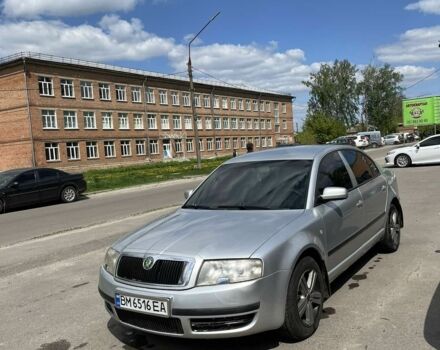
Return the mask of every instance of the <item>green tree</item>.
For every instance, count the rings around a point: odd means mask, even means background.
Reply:
[[[363,81],[358,84],[358,92],[361,97],[362,103],[362,108],[361,112],[366,124],[375,125],[382,133],[386,134],[395,131],[399,122],[402,117],[402,107],[403,89],[401,85],[403,75],[397,72],[390,66],[386,64],[382,67],[368,66],[362,70]]]
[[[303,81],[304,85],[310,88],[310,98],[308,104],[307,116],[312,116],[319,114],[325,115],[341,122],[347,127],[354,125],[357,121],[358,106],[359,100],[357,90],[356,74],[358,69],[347,60],[336,61],[331,65],[327,64],[323,64],[317,73],[312,73],[308,81]]]
[[[303,134],[308,137],[308,142],[312,138],[308,135],[313,135],[315,142],[313,143],[325,143],[334,139],[346,133],[346,128],[342,122],[332,117],[327,116],[321,113],[318,113],[312,116],[307,116],[304,123]]]

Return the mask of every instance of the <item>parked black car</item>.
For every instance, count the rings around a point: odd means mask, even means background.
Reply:
[[[78,199],[79,194],[86,190],[86,183],[82,174],[70,174],[59,170],[47,168],[29,168],[25,169],[17,169],[0,172],[0,214],[7,209],[31,205],[44,202],[48,202],[60,200],[63,202],[72,202]]]

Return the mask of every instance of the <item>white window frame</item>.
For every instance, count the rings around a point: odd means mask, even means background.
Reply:
[[[193,121],[191,116],[184,116],[185,131],[186,130],[192,130],[193,128]]]
[[[253,111],[258,112],[258,100],[253,100]]]
[[[137,86],[132,86],[131,89],[131,93],[132,103],[142,103],[142,91],[141,87]]]
[[[58,129],[57,119],[56,112],[55,110],[47,109],[46,110],[42,110],[41,113],[42,119],[43,129]]]
[[[111,112],[103,112],[101,113],[102,121],[102,126],[103,130],[113,130],[114,126],[113,125],[113,116]]]
[[[251,101],[250,99],[246,99],[246,109],[247,111],[251,111]]]
[[[116,86],[115,84],[116,101],[121,102],[125,102],[127,101],[126,86],[126,85],[117,84]]]
[[[240,137],[240,148],[246,148],[246,137]]]
[[[54,96],[53,82],[53,78],[51,77],[43,76],[39,76],[38,79],[38,83],[40,96]]]
[[[193,143],[194,143],[192,138],[188,138],[190,139],[186,139],[186,151],[191,153],[195,151],[194,150]]]
[[[146,100],[148,104],[155,104],[155,96],[154,89],[152,88],[147,88],[146,91]]]
[[[218,136],[215,140],[215,144],[216,150],[222,150],[222,139],[219,137]]]
[[[118,113],[118,124],[119,130],[129,130],[130,128],[129,124],[129,120],[128,113]]]
[[[220,98],[218,96],[214,96],[213,103],[213,108],[218,109],[220,108]]]
[[[104,142],[104,152],[105,158],[115,158],[116,156],[115,145],[115,141],[107,140],[105,141]]]
[[[204,151],[204,142],[203,138],[200,138],[199,141],[199,149],[201,152]]]
[[[227,117],[223,117],[223,129],[228,130],[230,129],[230,119]]]
[[[145,140],[135,140],[136,154],[138,156],[142,156],[146,155],[146,153]]]
[[[221,117],[214,117],[214,129],[217,130],[221,130]]]
[[[169,115],[162,115],[160,116],[161,122],[161,130],[170,130],[170,128]]]
[[[258,119],[254,119],[253,122],[254,126],[254,130],[259,130],[259,121]]]
[[[78,128],[78,122],[77,115],[76,111],[63,111],[64,129],[70,130],[69,129],[77,130]]]
[[[179,106],[180,104],[179,96],[179,92],[175,91],[172,91],[171,93],[172,105],[175,106]]]
[[[248,130],[252,130],[253,129],[253,125],[252,120],[251,118],[247,118],[246,123],[247,124],[247,128]]]
[[[93,91],[93,83],[90,81],[80,81],[80,84],[81,98],[84,99],[92,100],[94,98]]]
[[[110,101],[111,99],[111,95],[110,84],[108,83],[100,83],[98,84],[99,90],[99,96],[100,100],[106,101]]]
[[[99,157],[99,152],[98,145],[96,141],[87,141],[86,144],[86,153],[87,159],[98,159]]]
[[[210,103],[211,105],[210,99],[210,95],[204,95],[203,98],[204,104],[204,108],[210,108]]]
[[[147,114],[148,129],[151,130],[157,130],[157,119],[155,114]]]
[[[228,102],[227,97],[222,97],[222,109],[228,109]]]
[[[260,101],[260,111],[263,112],[265,111],[265,102],[264,101]]]
[[[181,116],[179,115],[173,115],[173,130],[181,130],[182,128],[182,123]]]
[[[282,113],[285,114],[287,113],[287,107],[286,103],[282,103]]]
[[[235,110],[237,109],[236,106],[236,99],[234,98],[230,98],[230,108],[231,110]]]
[[[271,128],[272,130],[272,126],[271,119],[267,119],[266,122],[266,128],[270,130]]]
[[[197,107],[201,107],[201,99],[200,94],[194,94],[194,106]]]
[[[83,111],[83,117],[84,125],[84,129],[90,129],[94,130],[97,128],[96,125],[96,119],[95,112],[91,111]]]
[[[213,138],[209,137],[211,138],[208,138],[206,139],[207,151],[211,151],[214,150],[214,142]]]
[[[188,92],[184,92],[183,94],[182,92],[183,100],[183,106],[188,107],[192,106],[191,105],[190,98],[190,94]]]
[[[196,117],[196,122],[198,131],[199,130],[203,130],[203,126],[202,119],[201,117]]]
[[[130,140],[120,140],[120,143],[121,157],[128,157],[132,156],[131,149],[131,144]]]
[[[67,160],[80,160],[80,152],[79,143],[76,141],[69,141],[71,142],[66,142],[66,150]]]
[[[287,130],[287,120],[282,120],[282,128],[283,130]]]
[[[231,147],[231,143],[230,138],[226,138],[224,139],[225,149],[230,149]]]
[[[244,130],[246,129],[246,122],[244,118],[239,118],[239,129]]]
[[[160,105],[168,105],[168,95],[167,90],[160,89],[159,92],[159,99]]]
[[[75,98],[74,85],[74,83],[72,79],[61,78],[60,80],[61,96],[64,98]]]
[[[238,137],[233,137],[232,143],[233,149],[238,149]]]
[[[270,102],[266,102],[266,112],[271,112],[271,103]]]
[[[182,139],[175,139],[175,143],[174,141],[175,147],[175,152],[178,153],[183,153],[182,144]]]
[[[244,110],[244,108],[243,99],[238,99],[238,109],[242,111]]]
[[[212,130],[212,118],[210,117],[205,117],[205,129],[208,130]]]
[[[59,143],[58,145],[58,143],[48,142],[50,143],[45,143],[45,153],[46,161],[49,162],[53,162],[60,161]]]
[[[143,115],[139,113],[134,113],[133,117],[134,129],[137,130],[143,130],[144,128],[144,122]]]
[[[238,129],[238,122],[237,118],[233,117],[232,119],[231,117],[231,129],[236,130]]]
[[[149,143],[149,148],[150,154],[156,155],[159,154],[159,145],[158,140],[150,140]]]

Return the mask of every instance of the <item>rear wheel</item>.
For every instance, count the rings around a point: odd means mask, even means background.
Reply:
[[[300,260],[295,268],[289,283],[286,305],[284,324],[280,330],[283,336],[295,341],[303,340],[311,336],[315,332],[318,327],[322,311],[324,291],[324,282],[320,267],[313,258],[307,256]]]
[[[404,154],[401,154],[397,156],[395,160],[395,163],[398,167],[403,168],[411,165],[411,160],[409,156]]]
[[[389,253],[397,251],[399,247],[400,243],[401,219],[401,213],[394,204],[391,204],[388,216],[385,235],[383,239],[380,243],[380,245],[383,251]]]
[[[376,143],[372,143],[371,146],[373,148],[377,148],[378,146],[378,144]]]
[[[77,199],[78,195],[76,188],[73,186],[67,186],[62,190],[61,195],[61,201],[65,203],[68,203],[73,202]]]

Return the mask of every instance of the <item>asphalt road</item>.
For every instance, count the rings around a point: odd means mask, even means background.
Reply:
[[[309,340],[294,344],[285,343],[272,332],[244,338],[216,341],[193,341],[148,335],[138,335],[110,320],[97,291],[97,277],[106,247],[117,238],[174,209],[167,209],[126,217],[105,213],[111,220],[94,226],[87,220],[87,227],[55,235],[0,247],[0,297],[2,308],[0,328],[0,349],[62,350],[83,349],[276,349],[440,349],[440,237],[438,233],[440,214],[438,177],[440,166],[420,166],[407,169],[396,169],[405,217],[405,226],[399,251],[393,254],[379,254],[376,250],[371,251],[332,285],[333,294],[325,305],[325,312],[318,331]],[[190,183],[177,183],[173,189],[177,196],[170,201],[181,201],[181,193]],[[381,158],[386,151],[382,149],[371,153],[373,158]],[[27,220],[27,210],[12,213]],[[72,205],[30,209],[30,211],[60,207],[64,209]],[[0,236],[4,234],[2,221],[0,223]],[[141,196],[141,190],[132,190]],[[93,218],[99,223],[105,220]],[[168,187],[154,189],[161,191]]]

